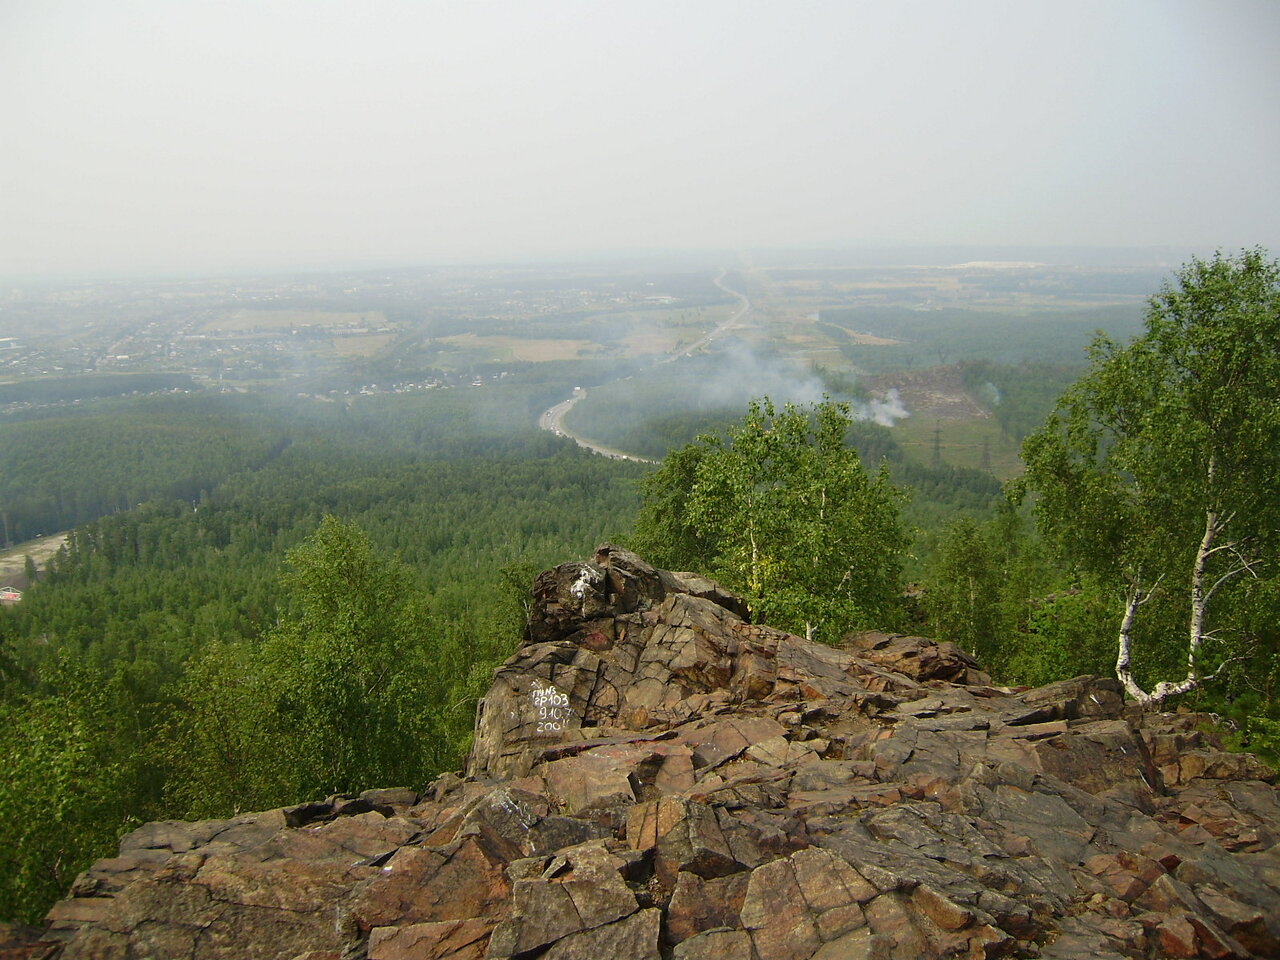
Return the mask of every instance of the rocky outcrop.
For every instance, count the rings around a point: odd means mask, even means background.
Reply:
[[[1280,955],[1280,800],[1269,770],[1250,756],[1224,752],[1196,715],[1144,713],[1124,704],[1115,681],[1086,677],[1029,690],[998,689],[963,650],[917,638],[863,633],[838,650],[747,622],[741,601],[700,577],[654,570],[632,554],[605,546],[590,563],[569,563],[538,576],[526,642],[499,670],[479,710],[474,748],[463,775],[442,777],[425,792],[382,790],[223,821],[148,824],[125,839],[118,857],[96,863],[53,910],[41,949],[49,958],[219,957],[342,960],[679,958],[683,960],[831,960],[902,957],[1272,957]]]

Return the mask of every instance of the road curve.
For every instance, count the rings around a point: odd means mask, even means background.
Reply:
[[[586,390],[576,387],[574,394],[568,399],[553,406],[541,414],[538,421],[539,428],[573,440],[577,445],[594,453],[610,458],[642,463],[656,463],[656,461],[625,453],[590,441],[570,431],[563,423],[564,416],[574,405],[586,396]]]
[[[574,433],[565,426],[563,420],[568,411],[588,394],[579,386],[569,398],[554,405],[542,413],[537,420],[539,428],[573,440],[577,445],[594,453],[611,458],[643,463],[656,463],[657,461],[633,455],[592,442]],[[707,346],[718,336],[737,327],[752,308],[750,300],[743,294],[727,286],[723,282],[728,270],[723,270],[713,281],[720,289],[738,299],[740,306],[730,317],[693,343],[658,361],[655,366],[672,362]]]

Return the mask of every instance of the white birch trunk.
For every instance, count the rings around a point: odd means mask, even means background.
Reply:
[[[1126,603],[1119,633],[1119,652],[1116,665],[1116,676],[1130,697],[1143,704],[1158,704],[1169,697],[1189,692],[1199,687],[1205,679],[1200,673],[1198,659],[1205,637],[1204,630],[1209,600],[1215,587],[1205,591],[1205,575],[1208,558],[1216,550],[1214,542],[1220,532],[1219,516],[1215,509],[1211,508],[1206,511],[1205,529],[1193,565],[1190,589],[1190,609],[1185,677],[1179,681],[1161,681],[1148,693],[1138,685],[1130,670],[1130,633],[1137,608],[1150,598],[1151,592],[1142,595],[1135,580],[1126,597]],[[1243,566],[1227,573],[1218,583],[1247,568]],[[1212,480],[1213,466],[1211,461],[1209,474]]]
[[[1115,670],[1117,678],[1129,696],[1141,703],[1150,703],[1150,695],[1143,691],[1134,678],[1131,671],[1131,640],[1130,633],[1137,610],[1151,594],[1144,596],[1140,591],[1137,584],[1138,576],[1134,580],[1127,592],[1125,606],[1118,637],[1118,655]]]

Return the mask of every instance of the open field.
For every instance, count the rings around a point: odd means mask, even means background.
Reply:
[[[1159,282],[1160,271],[1147,268],[1117,268],[1080,271],[1076,266],[1025,261],[971,261],[962,263],[885,266],[768,267],[756,272],[766,274],[770,297],[816,305],[901,305],[918,308],[960,307],[1015,310],[1081,308],[1104,303],[1142,303]]]
[[[721,318],[728,315],[720,308],[698,308],[697,309],[633,310],[596,314],[589,318],[589,329],[596,329],[597,325],[615,331],[621,331],[621,335],[611,339],[624,345],[627,355],[635,357],[678,352],[682,345],[691,344],[715,327]]]
[[[600,346],[589,339],[528,339],[501,335],[483,336],[470,333],[441,338],[437,342],[482,355],[487,359],[541,362],[576,359],[598,351]]]
[[[939,464],[985,470],[1002,479],[1020,473],[1019,445],[1003,432],[998,421],[965,390],[960,369],[955,366],[940,366],[865,378],[863,382],[879,397],[893,391],[911,416],[894,423],[894,437],[910,457],[925,465]]]
[[[872,334],[853,331],[849,331],[849,336],[852,341],[861,345],[882,346],[889,346],[901,344],[905,341],[877,336]]]
[[[622,340],[626,347],[628,355],[637,356],[668,353],[674,351],[682,341],[691,342],[698,337],[696,332],[669,328],[645,327],[630,334]]]
[[[729,321],[738,311],[737,304],[725,304],[689,310],[629,312],[597,316],[594,321],[623,327],[626,332],[620,339],[627,349],[628,356],[677,355],[697,344],[699,349],[707,346],[703,341],[710,333]]]
[[[312,326],[340,327],[378,327],[386,324],[386,315],[380,311],[331,311],[296,309],[284,309],[264,310],[245,309],[228,312],[206,322],[200,329],[205,332],[226,331],[276,330]]]
[[[1020,445],[1003,434],[995,420],[943,419],[913,415],[896,423],[892,429],[895,438],[909,457],[925,465],[934,465],[935,441],[940,465],[964,467],[988,471],[1002,480],[1018,475],[1023,469],[1019,454]]]
[[[881,395],[893,390],[912,416],[923,419],[962,420],[982,421],[989,418],[989,413],[966,392],[960,370],[957,366],[949,365],[871,376],[863,379],[863,384],[875,393]]]

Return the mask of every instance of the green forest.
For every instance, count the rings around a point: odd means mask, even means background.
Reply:
[[[222,817],[381,785],[422,786],[461,762],[490,672],[519,642],[532,574],[613,539],[662,566],[703,571],[745,595],[755,618],[830,644],[852,629],[893,629],[956,642],[976,655],[998,684],[1037,684],[1086,673],[1120,675],[1132,700],[1186,703],[1221,714],[1240,744],[1274,758],[1280,737],[1276,481],[1280,467],[1280,268],[1259,250],[1188,265],[1151,299],[1142,327],[1095,339],[1085,366],[1057,354],[1032,362],[982,345],[961,367],[968,392],[1023,446],[1025,472],[1003,484],[989,473],[906,456],[891,429],[856,419],[857,398],[831,379],[826,400],[798,404],[762,397],[693,406],[651,404],[634,416],[635,396],[662,394],[662,383],[618,389],[605,403],[580,409],[579,428],[611,431],[617,445],[660,461],[649,465],[600,457],[534,427],[540,411],[564,398],[564,382],[604,382],[620,373],[592,365],[542,365],[498,384],[328,401],[270,392],[125,395],[95,384],[83,402],[9,411],[0,418],[0,512],[11,543],[69,530],[68,539],[14,606],[0,608],[0,709],[8,734],[0,743],[0,918],[34,923],[92,859],[110,854],[121,833],[148,819]],[[824,310],[823,322],[863,330],[876,319]]]

